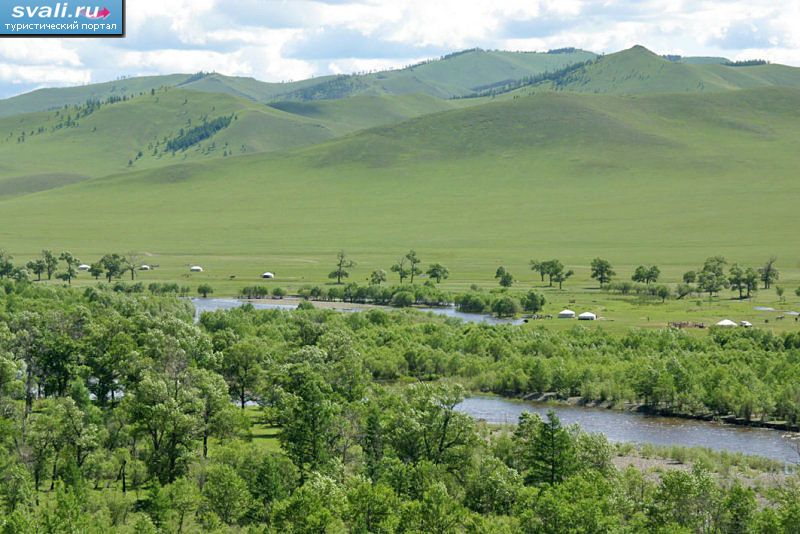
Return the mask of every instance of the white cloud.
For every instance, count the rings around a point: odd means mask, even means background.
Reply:
[[[450,51],[472,47],[535,50],[571,46],[607,53],[640,43],[660,53],[725,56],[734,59],[757,57],[800,66],[800,2],[765,0],[299,0],[138,0],[128,2],[128,37],[123,40],[86,39],[68,40],[38,39],[0,40],[0,96],[33,84],[65,85],[112,79],[120,75],[204,71],[251,76],[270,82],[334,73],[391,68]]]

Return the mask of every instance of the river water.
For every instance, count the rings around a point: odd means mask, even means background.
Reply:
[[[525,320],[519,319],[498,318],[488,314],[466,313],[461,312],[452,307],[443,307],[441,308],[413,308],[417,311],[459,319],[467,322],[497,325],[498,324],[522,324]],[[236,299],[212,298],[193,298],[192,302],[195,307],[195,319],[199,321],[199,316],[204,312],[237,308],[249,302]],[[257,309],[265,310],[269,309],[293,310],[298,307],[293,304],[267,303],[263,302],[250,302]],[[357,312],[362,311],[366,308],[359,308],[355,304],[353,308],[336,308],[336,311],[347,312]],[[394,308],[384,308],[390,310]]]
[[[478,419],[493,423],[516,423],[520,415],[526,411],[539,413],[543,416],[552,408],[564,424],[578,423],[586,432],[604,434],[613,442],[651,443],[658,445],[676,445],[724,450],[751,455],[757,455],[788,463],[798,463],[800,458],[792,442],[781,431],[746,427],[686,419],[644,415],[637,413],[603,409],[558,405],[548,405],[491,397],[470,397],[456,408]],[[418,310],[461,319],[468,322],[492,324],[516,323],[520,322],[496,318],[489,315],[460,313],[453,308],[432,308]],[[202,312],[241,307],[246,301],[216,298],[202,299],[191,299],[195,307],[197,320]],[[270,309],[293,310],[297,305],[259,302],[252,305],[257,309]],[[357,312],[359,308],[339,309],[344,312]]]
[[[564,424],[576,423],[585,431],[591,433],[603,433],[613,442],[651,443],[658,445],[676,445],[708,448],[713,450],[738,452],[749,455],[756,455],[787,463],[798,463],[800,458],[792,442],[780,431],[723,424],[696,420],[646,415],[638,413],[596,408],[547,404],[478,396],[467,398],[456,409],[477,419],[493,423],[516,423],[523,412],[533,412],[545,416],[549,410],[553,410]]]

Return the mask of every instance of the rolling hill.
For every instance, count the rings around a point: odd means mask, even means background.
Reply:
[[[800,89],[765,88],[715,93],[624,96],[542,93],[422,116],[396,125],[374,128],[301,149],[182,164],[115,175],[1,201],[0,243],[21,255],[34,253],[42,247],[68,248],[81,255],[95,255],[113,249],[141,250],[158,255],[163,265],[183,265],[191,258],[201,258],[213,268],[233,269],[244,264],[264,264],[297,277],[325,277],[328,258],[343,247],[367,265],[386,267],[399,253],[413,247],[426,257],[458,265],[465,277],[503,263],[522,270],[530,256],[557,257],[576,265],[600,254],[618,265],[639,262],[693,266],[711,252],[754,263],[772,254],[791,259],[796,253],[793,225],[800,186],[794,176],[799,162],[794,141],[800,134]]]
[[[57,187],[92,177],[175,164],[181,161],[197,161],[251,153],[276,151],[310,145],[365,128],[395,123],[429,113],[477,104],[478,102],[443,100],[424,95],[380,96],[359,96],[337,101],[325,101],[269,106],[223,93],[215,94],[162,87],[154,93],[95,107],[73,106],[66,109],[0,118],[0,197],[23,194]],[[167,143],[213,119],[233,117],[229,125],[207,138],[175,151],[168,149]]]
[[[728,66],[717,61],[692,61],[691,57],[678,62],[668,60],[640,46],[636,46],[630,49],[601,57],[594,62],[555,81],[542,83],[539,87],[575,92],[622,94],[698,92],[715,92],[773,86],[800,87],[800,69],[775,64],[741,67]]]
[[[135,96],[165,87],[173,87],[207,93],[222,94],[264,103],[286,100],[302,101],[349,97],[357,95],[424,94],[445,99],[470,93],[477,88],[557,69],[596,57],[593,53],[580,50],[552,53],[489,51],[475,49],[452,54],[443,58],[402,69],[358,75],[326,76],[293,82],[277,83],[262,82],[251,78],[226,76],[214,73],[178,74],[163,76],[139,77],[75,87],[42,89],[0,101],[0,117],[57,109],[67,105],[80,105],[91,99],[104,100],[112,96]]]

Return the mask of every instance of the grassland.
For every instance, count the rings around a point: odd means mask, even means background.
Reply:
[[[87,262],[108,252],[137,251],[159,269],[142,275],[145,281],[210,282],[218,295],[233,295],[267,269],[279,275],[274,284],[293,290],[305,284],[326,282],[337,250],[344,249],[358,264],[350,279],[362,282],[373,269],[388,269],[400,255],[414,247],[425,263],[442,262],[451,269],[445,288],[458,292],[474,284],[494,288],[494,269],[503,264],[517,277],[517,289],[541,285],[527,266],[530,259],[558,258],[577,273],[562,292],[546,288],[551,311],[566,306],[598,310],[605,328],[661,326],[674,319],[709,323],[728,316],[761,324],[769,317],[752,309],[756,303],[782,309],[798,307],[793,290],[800,285],[800,259],[795,227],[798,194],[796,139],[800,137],[800,89],[789,87],[742,89],[730,84],[727,90],[620,95],[594,94],[529,87],[491,99],[441,100],[428,95],[366,95],[334,100],[261,104],[244,97],[179,89],[165,89],[101,109],[81,120],[79,127],[32,136],[22,144],[0,140],[0,246],[25,261],[44,248],[70,250]],[[715,253],[751,267],[777,255],[789,303],[777,303],[774,292],[758,294],[756,302],[696,299],[661,304],[599,293],[587,267],[593,257],[609,258],[621,279],[628,279],[638,264],[659,264],[665,283],[676,284],[682,274]],[[658,69],[723,70],[757,77],[768,71],[776,83],[791,85],[795,70],[775,65],[740,68],[670,62],[636,48],[594,63],[616,73],[643,73],[646,92],[662,85],[647,77]],[[172,156],[147,152],[129,167],[127,155],[201,118],[234,113],[238,118],[228,128],[186,152]],[[53,112],[2,118],[0,132],[23,120],[27,126],[57,120]],[[473,51],[441,62],[448,68],[455,62],[490,57]],[[774,322],[769,325],[781,329],[796,328],[794,321]],[[188,265],[201,264],[207,272],[190,276]],[[435,62],[414,69],[434,69]]]

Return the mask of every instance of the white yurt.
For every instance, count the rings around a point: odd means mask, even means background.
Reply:
[[[565,309],[560,312],[559,311],[558,318],[561,319],[570,319],[575,318],[576,314],[573,310]]]
[[[585,313],[581,313],[578,317],[578,320],[587,321],[593,321],[597,319],[597,315],[591,312],[583,312]]]
[[[200,266],[191,266],[190,268],[190,272],[199,273],[199,272],[203,272],[205,270]]]
[[[261,276],[261,278],[266,279],[274,279],[275,277],[274,273],[270,272],[264,272]]]
[[[91,268],[91,266],[87,264],[82,264],[78,266],[78,270],[80,271],[84,271],[85,272],[90,270]]]
[[[754,325],[750,322],[745,320],[741,321],[740,322],[740,326],[746,328],[750,328]]]
[[[144,271],[149,271],[151,270],[151,266],[144,264],[139,267],[139,270]]]
[[[739,325],[733,321],[728,319],[724,319],[715,324],[717,325],[715,326],[728,328],[732,327],[736,327]]]

